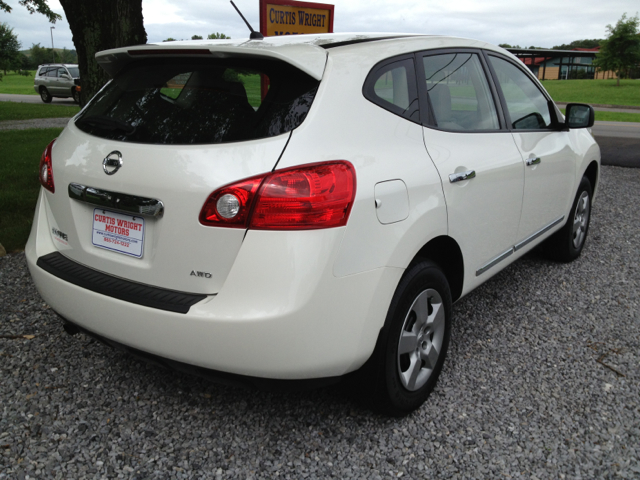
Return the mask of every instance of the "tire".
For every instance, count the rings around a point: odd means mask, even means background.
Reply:
[[[549,238],[546,243],[546,250],[549,256],[556,261],[565,262],[569,262],[574,260],[580,256],[586,241],[590,222],[592,191],[592,187],[589,180],[584,176],[581,181],[568,218],[564,227]]]
[[[80,95],[79,93],[75,87],[73,87],[72,90],[72,97],[75,103],[78,104],[80,103]]]
[[[40,94],[41,98],[44,103],[51,103],[52,99],[52,97],[48,91],[45,87],[41,87],[40,90]]]
[[[384,327],[381,332],[374,353],[363,369],[364,382],[360,385],[367,385],[371,388],[364,388],[362,393],[368,395],[374,409],[383,413],[398,417],[406,415],[420,407],[434,389],[442,368],[448,347],[451,333],[451,295],[449,285],[445,276],[435,264],[429,261],[422,261],[409,268],[398,285],[389,309]]]

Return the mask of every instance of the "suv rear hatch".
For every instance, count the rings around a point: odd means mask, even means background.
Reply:
[[[302,123],[313,102],[321,74],[316,67],[302,70],[284,59],[282,53],[247,52],[238,47],[226,46],[223,54],[205,48],[198,54],[187,48],[168,50],[146,48],[103,52],[102,62],[114,77],[68,126],[55,143],[51,154],[55,194],[47,193],[47,213],[55,246],[67,257],[90,268],[136,282],[179,291],[207,294],[217,293],[222,286],[241,246],[245,229],[203,226],[199,221],[200,212],[210,193],[226,184],[273,170],[286,145],[291,131]],[[317,63],[319,54],[326,55],[322,49],[307,44],[308,51]],[[270,86],[267,95],[262,99],[260,88],[264,81]]]

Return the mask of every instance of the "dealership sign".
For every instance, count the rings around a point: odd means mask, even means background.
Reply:
[[[293,35],[302,34],[333,33],[334,5],[284,0],[260,0],[260,31],[265,36]]]

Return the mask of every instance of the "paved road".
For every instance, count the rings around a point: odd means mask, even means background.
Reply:
[[[43,103],[39,95],[28,95],[6,94],[0,94],[0,101],[8,101],[13,102],[24,103],[43,104]],[[58,105],[75,106],[76,104],[72,98],[53,98],[51,105]]]
[[[640,168],[640,123],[620,122],[605,122],[597,121],[593,127],[592,132],[601,149],[602,165],[609,165]]]

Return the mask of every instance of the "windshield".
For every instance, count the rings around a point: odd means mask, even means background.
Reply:
[[[204,61],[155,59],[136,63],[120,73],[93,99],[76,120],[77,127],[91,135],[127,142],[159,144],[210,144],[258,139],[278,135],[292,130],[301,124],[310,108],[319,82],[287,63],[270,60],[212,60]],[[261,81],[268,85],[268,92],[263,100],[261,93]]]
[[[67,71],[68,70],[71,77],[75,78],[79,78],[79,68],[77,67],[67,67]]]

